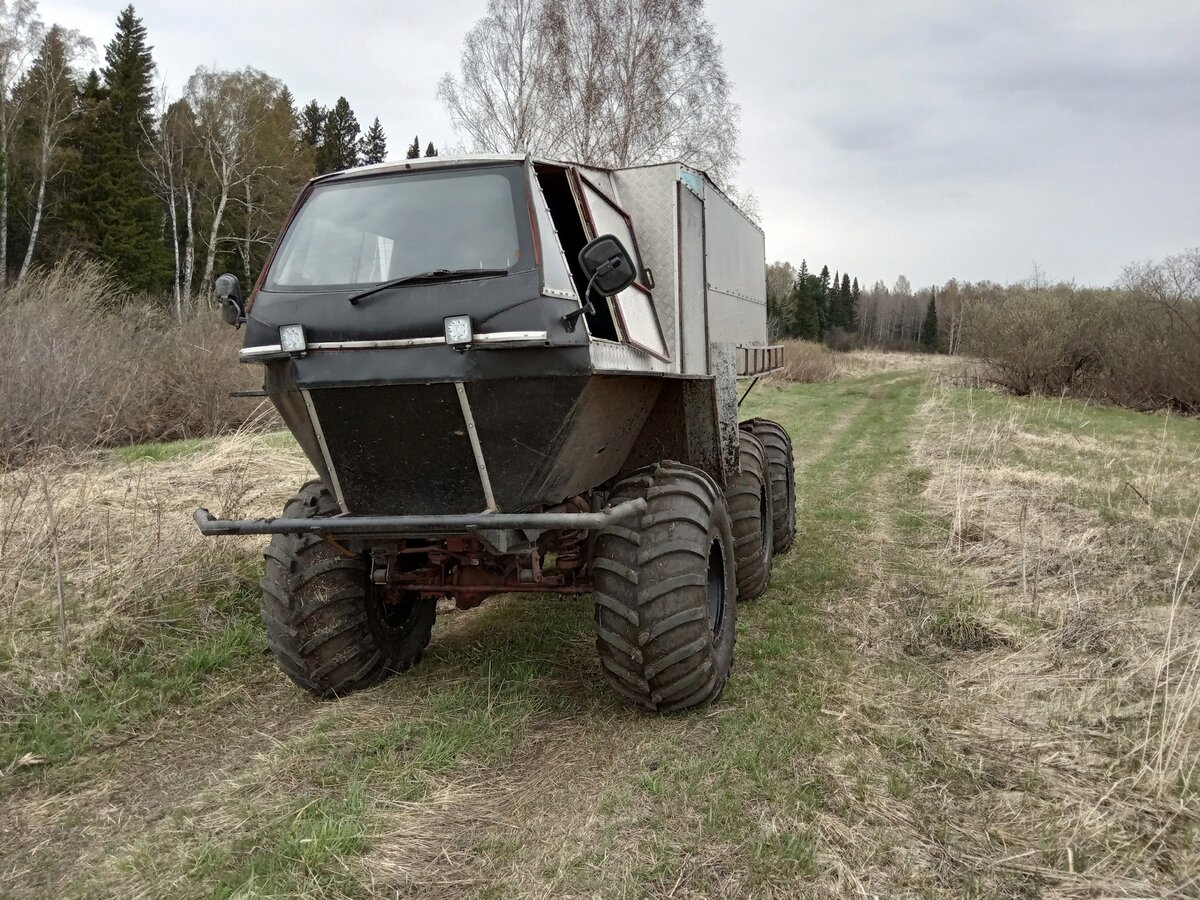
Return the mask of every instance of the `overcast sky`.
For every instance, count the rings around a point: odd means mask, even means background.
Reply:
[[[860,0],[856,2],[708,0],[743,115],[739,185],[759,196],[769,258],[847,270],[868,283],[905,273],[916,286],[950,278],[1020,280],[1037,264],[1047,276],[1096,284],[1113,281],[1126,261],[1159,257],[1200,244],[1200,2],[1196,0]],[[149,31],[161,78],[175,94],[196,66],[257,67],[287,82],[301,104],[314,96],[327,105],[345,94],[365,127],[378,114],[389,136],[391,154],[402,154],[415,132],[443,147],[459,141],[434,96],[437,78],[457,63],[462,35],[484,10],[486,0],[286,0],[144,0],[135,4]],[[124,0],[42,0],[42,18],[84,31],[102,49]]]

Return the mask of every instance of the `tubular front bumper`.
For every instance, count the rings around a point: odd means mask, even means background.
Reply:
[[[483,513],[464,515],[422,516],[365,516],[341,515],[323,518],[230,520],[217,519],[206,509],[197,509],[193,517],[201,533],[207,536],[284,534],[309,534],[343,536],[373,536],[384,537],[457,535],[483,530],[596,530],[643,513],[647,507],[645,500],[637,497],[596,513]]]

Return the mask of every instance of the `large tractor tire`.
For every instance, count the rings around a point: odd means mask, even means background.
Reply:
[[[731,520],[736,568],[736,579],[739,602],[755,599],[763,594],[768,586],[773,554],[772,494],[768,478],[766,454],[761,441],[750,431],[742,428],[739,432],[739,450],[740,474],[731,480],[725,494]]]
[[[756,418],[742,424],[751,429],[765,449],[771,485],[773,512],[773,550],[776,555],[787,553],[794,543],[796,528],[795,472],[792,443],[788,432],[778,423],[768,419]]]
[[[317,535],[274,535],[265,555],[261,609],[270,648],[279,667],[296,684],[322,699],[344,695],[373,685],[417,663],[429,641],[436,612],[436,600],[388,592],[371,584],[368,560],[363,556],[349,556]],[[319,480],[307,482],[287,504],[282,515],[286,518],[322,517],[340,512],[334,498]]]
[[[734,538],[724,496],[706,473],[678,463],[664,462],[637,471],[617,484],[610,499],[612,503],[645,497],[649,508],[640,518],[611,525],[597,534],[593,566],[597,647],[606,678],[615,691],[633,705],[663,713],[704,705],[720,696],[732,669],[735,637],[737,589],[735,579]]]

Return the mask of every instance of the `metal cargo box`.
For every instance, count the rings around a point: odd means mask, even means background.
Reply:
[[[630,217],[642,264],[653,271],[653,305],[659,321],[672,372],[684,374],[715,374],[710,344],[730,344],[740,348],[764,348],[767,341],[764,233],[704,173],[677,162],[609,171],[580,167],[586,176]],[[768,363],[774,355],[738,352],[739,374],[754,374],[761,369],[745,369],[742,364]]]

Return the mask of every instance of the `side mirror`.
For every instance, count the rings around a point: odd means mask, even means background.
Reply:
[[[561,317],[567,332],[573,332],[580,316],[596,312],[591,298],[593,290],[603,297],[611,297],[628,288],[637,279],[636,271],[632,259],[617,237],[611,235],[603,235],[595,238],[582,248],[578,256],[580,267],[589,280],[583,299],[583,305]]]
[[[636,269],[631,257],[618,238],[612,235],[602,235],[592,240],[580,251],[578,259],[583,272],[589,277],[589,295],[585,300],[590,300],[590,294],[593,289],[602,296],[611,297],[628,288],[636,279]]]
[[[225,273],[215,278],[215,293],[220,302],[222,319],[228,324],[239,328],[246,321],[244,300],[240,283],[237,277],[230,273]]]

